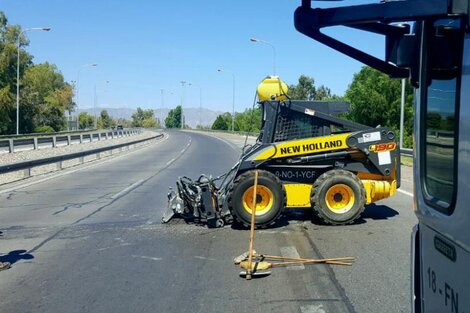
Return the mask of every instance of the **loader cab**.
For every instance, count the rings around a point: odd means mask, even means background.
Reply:
[[[260,101],[261,117],[261,128],[259,140],[262,144],[267,144],[299,139],[311,138],[366,129],[366,126],[347,121],[337,117],[348,112],[350,107],[349,103],[345,102],[289,100],[280,100]]]
[[[412,262],[411,266],[412,290],[412,312],[462,312],[470,307],[470,286],[468,282],[470,278],[470,235],[470,213],[468,206],[470,195],[468,180],[470,173],[470,153],[468,147],[470,140],[470,108],[467,104],[470,100],[470,78],[468,69],[470,65],[470,43],[469,22],[470,4],[468,0],[409,0],[405,1],[384,1],[378,3],[320,10],[311,8],[310,1],[304,1],[295,14],[296,29],[314,39],[395,78],[409,78],[412,85],[416,88],[414,114],[414,209],[419,221],[412,232]],[[322,33],[321,27],[340,25],[382,34],[386,37],[385,60],[378,59]]]

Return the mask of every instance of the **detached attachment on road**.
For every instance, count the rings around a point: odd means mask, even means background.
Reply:
[[[168,195],[168,206],[167,210],[161,219],[162,223],[168,223],[174,217],[180,217],[191,223],[202,224],[207,224],[209,228],[219,228],[232,222],[232,217],[229,211],[219,208],[218,204],[217,189],[214,184],[214,180],[204,175],[202,175],[195,181],[187,177],[179,177],[177,184],[177,191],[170,188]]]

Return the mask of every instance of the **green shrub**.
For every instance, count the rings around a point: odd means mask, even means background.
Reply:
[[[56,131],[52,128],[53,127],[46,125],[42,125],[44,126],[38,126],[34,128],[34,132],[37,133],[48,133]]]

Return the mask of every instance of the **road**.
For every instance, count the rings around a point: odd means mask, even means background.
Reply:
[[[171,131],[161,142],[115,158],[76,169],[57,177],[51,177],[35,184],[24,184],[0,189],[0,228],[5,232],[0,239],[0,260],[13,262],[12,268],[0,273],[0,312],[300,312],[304,313],[347,312],[410,312],[410,231],[416,220],[412,211],[412,198],[402,193],[367,208],[363,219],[354,225],[337,227],[318,225],[309,214],[294,212],[284,218],[279,228],[257,231],[255,245],[257,252],[278,255],[298,254],[304,257],[327,257],[356,256],[358,261],[351,267],[320,265],[274,269],[268,278],[247,281],[238,277],[239,268],[233,265],[233,258],[248,249],[248,232],[230,226],[215,230],[176,221],[164,226],[159,221],[166,205],[166,192],[180,174],[195,177],[202,173],[223,174],[239,157],[239,143],[197,133]],[[411,191],[410,178],[404,178],[404,189]]]

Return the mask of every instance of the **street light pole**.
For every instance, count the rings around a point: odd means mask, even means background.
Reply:
[[[95,67],[99,64],[94,63],[92,64],[86,64],[81,66],[78,71],[77,76],[76,93],[77,104],[76,102],[77,110],[78,113],[78,107],[80,106],[79,101],[79,91],[80,77],[80,73],[82,69],[89,67]],[[79,123],[77,126],[78,130],[79,128]],[[78,120],[78,115],[77,117],[77,122]]]
[[[94,88],[94,104],[93,108],[94,122],[94,129],[97,129],[97,117],[96,110],[98,102],[98,95],[97,90],[97,86],[95,83]],[[103,83],[107,84],[110,82],[107,80]]]
[[[185,84],[188,82],[184,81],[181,81],[182,88],[181,101],[181,129],[184,129],[184,122],[183,107],[185,92]]]
[[[202,115],[202,89],[200,85],[196,84],[189,83],[189,86],[193,85],[199,88],[199,120],[199,124],[202,129],[202,123],[201,119]]]
[[[232,96],[232,132],[234,132],[234,120],[235,112],[234,114],[235,100],[235,74],[232,72],[226,70],[218,69],[218,72],[222,72],[221,73],[225,72],[231,74],[232,76],[233,83],[232,86],[233,87],[232,90],[233,95]]]
[[[32,28],[28,28],[22,31],[18,34],[17,41],[17,63],[16,92],[16,133],[18,136],[19,132],[19,105],[20,93],[19,89],[20,83],[20,77],[19,73],[20,67],[20,59],[21,35],[25,34],[26,32],[36,30],[49,31],[52,29],[49,27],[34,27]]]
[[[255,42],[264,44],[268,45],[272,48],[273,54],[273,75],[276,75],[276,51],[274,45],[266,41],[254,38],[250,38],[251,43],[252,42]]]
[[[164,89],[160,89],[161,93],[161,104],[160,121],[160,127],[163,128],[163,116],[164,100]]]

